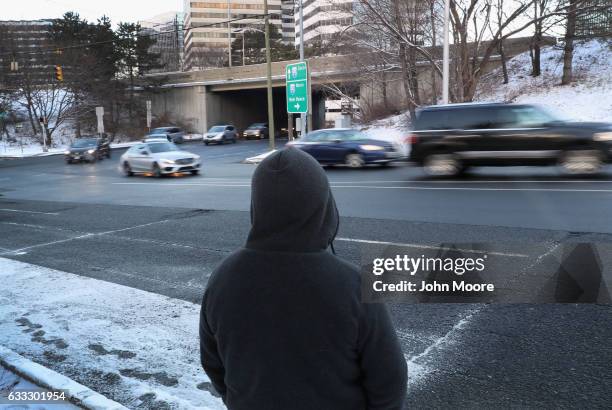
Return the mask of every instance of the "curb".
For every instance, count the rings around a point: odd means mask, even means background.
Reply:
[[[0,345],[0,364],[24,378],[42,387],[52,390],[64,390],[70,402],[89,410],[128,410],[123,405],[111,400],[87,387],[80,384],[69,378],[43,366],[29,360],[9,349]]]

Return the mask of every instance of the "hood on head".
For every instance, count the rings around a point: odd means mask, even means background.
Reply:
[[[252,178],[251,211],[252,226],[247,241],[246,248],[275,251],[314,252],[326,249],[332,242],[338,230],[339,218],[335,202],[325,172],[313,157],[296,148],[285,148],[266,157],[258,166]]]

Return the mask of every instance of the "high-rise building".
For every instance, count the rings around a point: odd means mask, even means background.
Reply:
[[[185,69],[190,70],[226,64],[229,58],[230,41],[240,36],[240,29],[263,29],[264,18],[263,1],[259,0],[195,1],[185,0]],[[271,15],[270,22],[278,31],[282,33],[281,0],[268,0],[268,8]]]
[[[295,18],[294,14],[295,6],[295,0],[282,0],[281,5],[282,32],[282,38],[284,43],[289,44],[295,44]]]
[[[353,0],[303,0],[304,36],[304,44],[307,45],[318,43],[324,43],[330,40],[353,23],[353,8],[354,4]],[[295,35],[296,47],[299,43],[299,36],[300,24],[299,13],[295,14]]]
[[[153,72],[165,72],[180,71],[183,69],[184,57],[184,21],[182,13],[174,12],[168,12],[139,22],[141,28],[141,34],[152,36],[157,41],[149,48],[151,53],[159,54],[159,59],[160,67],[150,71]]]
[[[54,80],[54,69],[53,54],[48,52],[51,47],[50,36],[53,20],[20,20],[18,21],[0,21],[0,82],[7,83],[11,82],[11,77],[20,73],[27,73],[29,82],[33,84],[46,84]],[[19,73],[11,72],[11,64],[15,60],[20,68]]]

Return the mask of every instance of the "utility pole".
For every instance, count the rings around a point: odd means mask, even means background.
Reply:
[[[450,12],[450,0],[445,0],[444,9],[444,17],[443,40],[443,74],[442,97],[442,104],[449,104],[449,26],[450,20],[449,16]]]
[[[243,28],[242,35],[242,54],[243,66],[247,65],[246,64],[245,51],[245,31]]]
[[[303,13],[303,0],[299,0],[299,15],[300,23],[299,28],[300,42],[299,47],[300,61],[303,62],[304,60],[304,41],[303,34],[304,36]],[[299,115],[301,119],[300,124],[300,137],[303,137],[306,133],[306,118],[307,114],[303,113]]]
[[[227,17],[228,21],[227,23],[228,41],[228,49],[229,63],[229,67],[232,67],[232,52],[231,45],[232,41],[231,30],[231,13],[230,0],[227,0]]]
[[[274,117],[273,104],[272,83],[271,64],[270,41],[269,12],[267,0],[263,0],[264,5],[265,39],[266,56],[267,76],[267,97],[268,117],[269,145],[271,150],[275,150],[275,136]]]

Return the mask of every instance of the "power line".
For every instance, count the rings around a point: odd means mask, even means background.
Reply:
[[[137,36],[144,37],[154,37],[172,33],[177,33],[181,31],[186,32],[194,29],[212,27],[237,21],[257,19],[261,19],[270,16],[276,15],[276,13],[269,13],[267,14],[255,14],[247,15],[239,18],[229,19],[190,27],[178,28],[170,30],[144,34],[137,34]],[[51,54],[70,49],[86,48],[99,45],[115,43],[118,39],[113,39],[85,44],[81,44],[69,46],[57,47],[53,47],[46,50],[30,51],[17,51],[2,53],[0,56],[14,56],[17,54],[38,55],[45,54]]]

